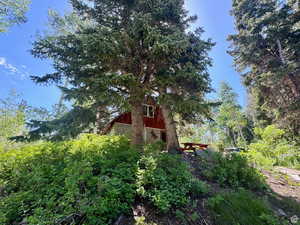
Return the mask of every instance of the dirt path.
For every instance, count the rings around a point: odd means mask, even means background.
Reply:
[[[286,168],[282,167],[278,167],[273,171],[263,171],[263,172],[266,177],[266,181],[272,191],[279,195],[283,197],[289,197],[294,199],[298,202],[300,203],[300,181],[298,181],[298,173],[300,178],[300,171]]]

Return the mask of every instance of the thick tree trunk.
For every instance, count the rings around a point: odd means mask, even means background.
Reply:
[[[169,106],[165,104],[162,104],[161,106],[166,128],[167,138],[167,149],[169,153],[175,154],[179,152],[179,147],[180,149],[178,138],[175,121],[174,120],[172,115],[171,110]]]
[[[143,108],[142,101],[139,102],[137,101],[133,103],[132,104],[131,116],[132,120],[132,145],[138,149],[141,151],[144,143],[144,131],[143,112]]]

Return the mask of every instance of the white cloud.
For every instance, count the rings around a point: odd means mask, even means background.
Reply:
[[[19,69],[18,67],[11,64],[6,61],[8,60],[4,57],[0,57],[0,67],[4,68],[6,70],[11,74],[18,75],[23,79],[28,76],[30,76],[28,72],[26,71],[27,67],[25,65],[21,65],[21,66]]]
[[[18,73],[19,71],[16,67],[11,64],[8,63],[6,59],[7,58],[1,57],[0,58],[0,66],[1,66],[8,70],[12,73]]]

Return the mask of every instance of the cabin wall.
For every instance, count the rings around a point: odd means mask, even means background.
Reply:
[[[132,128],[130,124],[127,124],[115,122],[110,132],[111,135],[123,135],[129,138],[131,138]],[[144,137],[145,143],[152,143],[156,141],[161,140],[162,137],[161,132],[164,130],[152,128],[146,127],[144,129]]]
[[[146,127],[145,130],[144,139],[146,143],[152,143],[156,141],[161,140],[161,130],[157,129],[150,128]]]
[[[114,123],[114,124],[110,132],[111,135],[123,135],[129,138],[131,138],[132,128],[132,126],[128,124],[118,123]]]

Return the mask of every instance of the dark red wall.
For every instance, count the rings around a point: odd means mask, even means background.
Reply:
[[[144,117],[144,125],[147,127],[161,129],[165,130],[165,125],[161,109],[158,107],[156,107],[154,118]],[[117,122],[121,123],[130,124],[132,123],[131,117],[131,113],[129,112],[127,113],[125,113],[116,118],[112,123]]]

